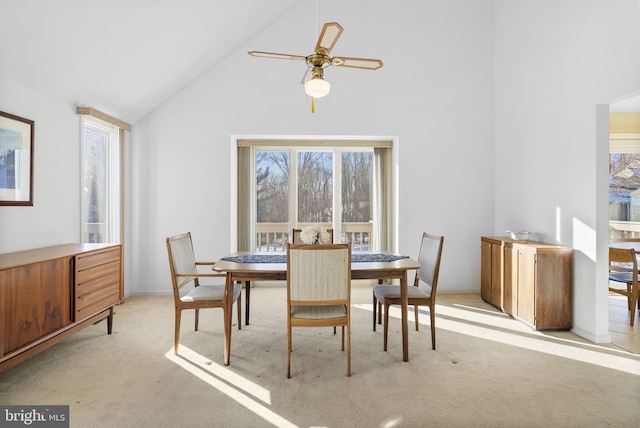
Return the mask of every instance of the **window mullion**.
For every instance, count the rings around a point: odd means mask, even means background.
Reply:
[[[338,243],[341,242],[342,209],[342,150],[336,147],[333,151],[333,218],[334,238],[334,242]]]
[[[292,147],[289,152],[289,227],[289,231],[298,226],[298,175],[298,150]]]

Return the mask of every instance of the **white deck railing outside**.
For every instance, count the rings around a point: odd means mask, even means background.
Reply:
[[[288,223],[256,223],[256,247],[257,251],[286,251],[286,245],[290,240],[290,231]],[[341,239],[335,239],[336,243],[352,243],[352,251],[366,251],[370,249],[370,244],[372,236],[373,226],[372,222],[363,222],[361,223],[341,223]],[[300,223],[297,227],[302,228],[312,223]],[[327,224],[324,227],[330,228],[332,226]]]

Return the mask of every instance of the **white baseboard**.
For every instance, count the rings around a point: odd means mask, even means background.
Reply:
[[[607,335],[595,335],[590,332],[584,330],[576,327],[571,328],[571,332],[587,340],[597,344],[607,344],[612,342],[610,335],[606,334]]]

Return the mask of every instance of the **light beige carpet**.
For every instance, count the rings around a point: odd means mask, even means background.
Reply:
[[[640,426],[640,357],[611,346],[597,346],[566,332],[538,333],[494,309],[475,295],[440,295],[437,310],[437,351],[431,351],[427,309],[421,311],[421,330],[416,333],[413,322],[409,323],[410,362],[403,362],[398,310],[391,311],[389,352],[382,351],[382,326],[372,332],[371,288],[354,286],[352,316],[352,377],[346,377],[346,354],[340,351],[340,334],[334,336],[332,329],[294,329],[291,379],[286,379],[286,289],[260,286],[252,288],[251,324],[238,332],[234,317],[231,366],[223,366],[222,310],[201,311],[200,331],[193,332],[193,311],[184,312],[179,357],[172,354],[174,308],[171,297],[132,297],[116,309],[113,335],[107,336],[105,322],[94,325],[0,375],[0,404],[69,404],[71,427],[264,427],[268,426],[335,427],[632,427]]]

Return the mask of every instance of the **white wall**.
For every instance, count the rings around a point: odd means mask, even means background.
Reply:
[[[640,90],[640,17],[637,0],[485,0],[441,0],[396,2],[323,0],[320,5],[320,22],[339,21],[346,29],[333,54],[382,58],[386,66],[375,72],[333,68],[326,71],[333,93],[319,101],[314,115],[298,82],[304,71],[299,62],[251,58],[245,52],[250,49],[309,54],[317,37],[315,1],[303,3],[134,126],[131,159],[131,238],[127,240],[127,284],[133,293],[166,294],[170,286],[164,237],[190,229],[199,258],[214,259],[229,251],[231,135],[395,135],[399,141],[400,251],[415,256],[422,230],[446,235],[440,285],[443,292],[479,290],[479,237],[517,227],[538,232],[541,239],[575,247],[574,331],[594,341],[607,340],[606,291],[606,190],[605,128],[602,110],[614,99]],[[79,240],[79,123],[73,106],[0,78],[0,110],[35,120],[35,207],[0,207],[0,253]]]
[[[497,0],[495,8],[495,163],[496,167],[495,200],[495,230],[520,229],[537,232],[540,240],[574,247],[574,331],[593,341],[608,341],[606,266],[607,260],[607,193],[595,189],[606,186],[608,158],[606,112],[598,130],[596,112],[598,104],[608,104],[616,98],[640,90],[640,13],[638,0],[558,0]],[[604,127],[604,137],[597,141],[597,132],[602,133]]]
[[[34,121],[34,143],[33,206],[0,206],[0,253],[4,253],[72,242],[78,242],[80,236],[79,163],[80,136],[79,121],[73,106],[18,84],[0,79],[0,110],[12,114]]]
[[[414,1],[403,4],[381,1],[321,1],[320,22],[337,21],[346,28],[332,54],[382,58],[385,64],[378,72],[331,67],[324,76],[332,85],[331,95],[317,101],[315,114],[310,114],[310,105],[299,82],[305,69],[301,62],[255,58],[245,54],[249,49],[299,54],[311,53],[317,38],[315,2],[306,2],[281,19],[136,125],[134,136],[134,217],[132,246],[135,293],[170,293],[170,280],[164,237],[191,230],[196,253],[200,259],[217,259],[230,250],[230,158],[231,135],[390,135],[399,138],[399,251],[416,257],[422,231],[446,235],[440,278],[441,291],[478,291],[480,236],[493,231],[493,10],[491,1],[462,0]]]
[[[33,206],[0,206],[0,254],[68,243],[80,242],[80,176],[81,172],[80,155],[81,130],[80,119],[76,112],[76,107],[43,93],[35,91],[22,85],[0,79],[0,110],[34,121],[34,167]],[[131,274],[127,241],[130,235],[130,219],[131,215],[129,189],[125,189],[125,296],[130,295]],[[129,182],[131,165],[130,160],[131,139],[129,133],[125,133],[125,183]]]

